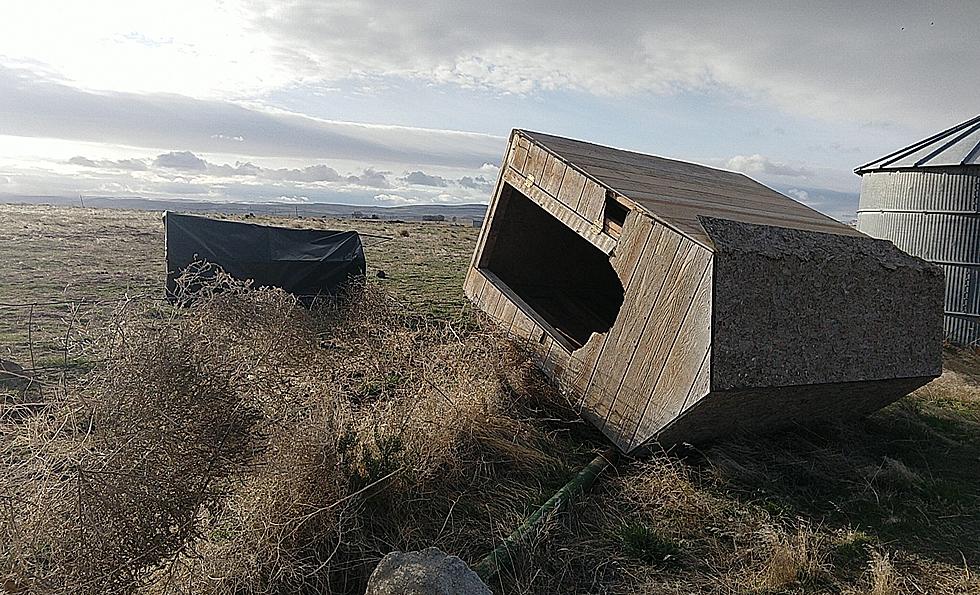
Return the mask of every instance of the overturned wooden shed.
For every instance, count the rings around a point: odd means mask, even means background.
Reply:
[[[692,442],[740,431],[751,431],[869,413],[905,395],[941,373],[943,278],[938,268],[823,215],[740,174],[517,129],[511,135],[492,202],[464,285],[468,297],[506,330],[539,354],[541,368],[582,403],[582,413],[625,452],[652,442]]]

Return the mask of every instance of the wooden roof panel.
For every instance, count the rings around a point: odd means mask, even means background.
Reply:
[[[570,166],[591,177],[609,189],[627,198],[656,217],[664,220],[695,240],[710,246],[711,242],[698,220],[699,215],[759,224],[836,234],[859,236],[863,234],[742,174],[676,160],[607,147],[586,142],[535,132],[520,130],[518,132],[557,156]]]

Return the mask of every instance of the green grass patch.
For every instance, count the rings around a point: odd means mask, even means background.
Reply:
[[[624,554],[630,558],[637,560],[649,565],[664,567],[670,567],[678,564],[681,553],[681,548],[676,542],[662,535],[648,525],[636,521],[623,523],[616,531],[616,537]]]

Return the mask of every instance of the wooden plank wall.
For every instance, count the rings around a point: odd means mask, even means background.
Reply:
[[[616,245],[615,240],[602,232],[606,189],[525,136],[518,134],[514,136],[506,170],[502,173],[502,180],[511,185],[543,207],[560,220],[608,254]]]
[[[570,354],[544,330],[544,322],[527,314],[528,307],[518,307],[517,303],[522,303],[519,297],[505,291],[483,272],[471,267],[468,272],[464,285],[465,294],[473,303],[497,323],[501,331],[510,336],[519,344],[527,348],[539,358],[539,364],[543,371],[550,376],[561,375],[570,363]]]
[[[652,387],[652,395],[638,415],[627,408],[625,430],[631,433],[630,449],[636,448],[648,440],[680,414],[687,405],[704,397],[710,391],[706,381],[710,376],[712,266],[709,259],[703,274],[695,286],[697,265],[692,269],[691,284],[679,283],[678,290],[685,291],[690,287],[693,292],[683,317],[678,317],[680,324],[664,364],[651,366],[643,370],[644,376],[639,382],[644,386]],[[624,383],[628,386],[631,381],[628,376]],[[632,420],[635,416],[635,427]]]
[[[616,444],[627,451],[643,443],[683,408],[687,398],[698,399],[708,392],[701,387],[693,388],[697,381],[709,377],[711,290],[711,252],[652,219],[634,211],[627,219],[620,244],[612,263],[625,286],[624,304],[612,329],[605,335],[596,335],[580,350],[571,355],[574,377],[566,381],[582,399],[583,414],[594,423]]]
[[[501,330],[540,355],[542,368],[551,375],[568,365],[568,353],[544,329],[544,322],[527,314],[528,306],[518,307],[517,303],[523,304],[519,297],[503,290],[505,286],[497,280],[491,279],[478,269],[482,254],[493,241],[492,220],[497,213],[505,182],[517,188],[561,219],[579,226],[584,235],[608,253],[615,247],[615,241],[607,237],[600,237],[593,229],[593,225],[578,215],[576,210],[588,180],[570,169],[567,177],[564,163],[531,143],[525,136],[514,133],[503,160],[506,165],[502,170],[488,212],[487,223],[481,232],[474,255],[464,283],[464,292],[475,305],[496,321]]]

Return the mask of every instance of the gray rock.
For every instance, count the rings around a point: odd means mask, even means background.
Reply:
[[[424,550],[413,552],[392,552],[386,555],[378,565],[369,579],[365,595],[492,595],[491,591],[471,569],[460,558],[446,554],[435,547],[431,547]]]

